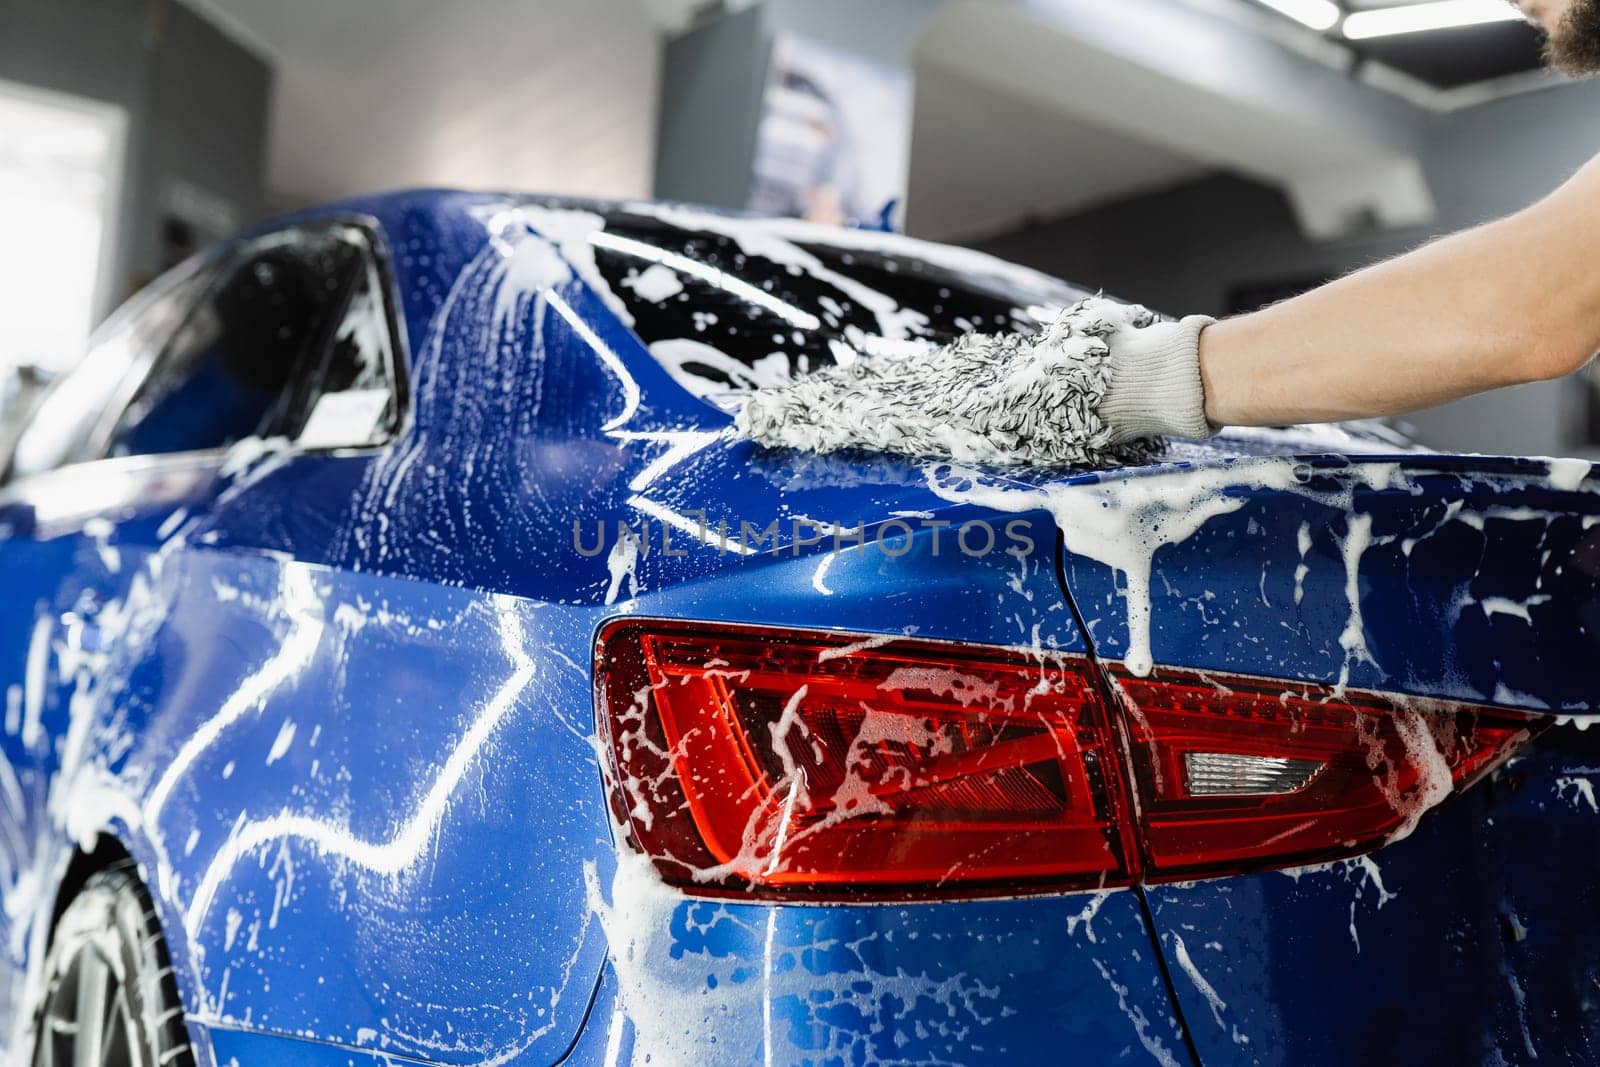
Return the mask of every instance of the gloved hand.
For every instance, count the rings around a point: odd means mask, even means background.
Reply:
[[[1169,436],[1204,440],[1218,430],[1206,417],[1198,354],[1200,333],[1215,320],[1205,316],[1190,316],[1176,322],[1157,319],[1142,308],[1133,308],[1142,316],[1133,316],[1107,338],[1110,349],[1108,382],[1097,412],[1109,430],[1112,444],[1146,437]]]
[[[1047,466],[1106,466],[1146,461],[1159,447],[1156,434],[1208,437],[1198,363],[1198,336],[1211,320],[1196,316],[1177,323],[1160,322],[1144,308],[1093,298],[1065,310],[1036,335],[969,335],[950,345],[898,355],[881,355],[826,369],[753,394],[735,420],[739,431],[763,444],[821,452],[860,449],[969,462]]]

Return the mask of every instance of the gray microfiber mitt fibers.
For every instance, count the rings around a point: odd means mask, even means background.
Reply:
[[[1209,320],[1162,323],[1145,308],[1097,298],[1069,307],[1035,335],[969,335],[947,346],[862,358],[752,393],[736,419],[737,430],[761,444],[823,453],[855,449],[973,463],[1059,467],[1104,467],[1144,462],[1160,450],[1159,431],[1206,437],[1211,429],[1204,419],[1197,357],[1198,333]],[[1170,409],[1179,417],[1153,416],[1150,408]]]

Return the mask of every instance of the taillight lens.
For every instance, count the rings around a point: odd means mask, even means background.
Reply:
[[[1113,685],[1125,705],[1131,769],[1142,817],[1147,874],[1154,877],[1208,875],[1331,858],[1364,851],[1411,829],[1426,810],[1504,758],[1531,730],[1527,717],[1494,709],[1387,699],[1377,695],[1273,684],[1259,679],[1204,677],[1168,672],[1145,678],[1117,677]]]
[[[1125,870],[1118,827],[1114,746],[1093,681],[1080,670],[1045,667],[1019,654],[917,643],[909,648],[849,649],[845,638],[624,625],[604,635],[598,657],[620,797],[636,839],[669,878],[682,883],[848,893],[876,887],[960,889],[983,883],[1094,884]]]
[[[614,800],[637,845],[671,883],[705,889],[833,896],[922,896],[1124,884],[1142,878],[1195,877],[1355,854],[1409,828],[1424,809],[1507,754],[1530,730],[1526,717],[1483,708],[1408,709],[1377,697],[1167,672],[1147,678],[1115,678],[1109,715],[1096,666],[1081,657],[1038,657],[992,647],[626,619],[603,630],[596,652],[598,692],[613,765]]]

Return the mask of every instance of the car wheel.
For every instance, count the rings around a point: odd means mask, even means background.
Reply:
[[[169,959],[150,901],[128,862],[93,873],[59,918],[46,963],[45,994],[37,1020],[33,1067],[192,1067],[194,1060],[188,1043]]]

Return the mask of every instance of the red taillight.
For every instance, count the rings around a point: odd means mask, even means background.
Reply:
[[[1150,678],[1117,677],[1114,686],[1124,698],[1132,775],[1139,801],[1148,875],[1155,877],[1208,875],[1332,858],[1364,851],[1409,830],[1427,809],[1505,757],[1531,728],[1527,717],[1497,710],[1431,702],[1425,707],[1370,694],[1288,686],[1259,680],[1161,672]]]
[[[1038,657],[994,648],[895,639],[892,645],[841,635],[628,620],[606,628],[597,647],[597,677],[619,811],[637,844],[670,882],[696,888],[817,895],[935,895],[1125,884],[1142,877],[1191,877],[1354,854],[1408,828],[1422,809],[1504,756],[1529,727],[1524,717],[1486,709],[1407,711],[1375,697],[1285,691],[1257,680],[1215,679],[1169,673],[1146,679],[1119,678],[1117,713],[1108,716],[1095,666],[1080,657]]]
[[[1114,744],[1090,678],[1079,670],[1045,669],[1021,655],[918,642],[912,648],[847,649],[848,638],[623,625],[603,636],[598,658],[620,796],[639,844],[669,878],[680,883],[842,892],[878,887],[959,889],[977,883],[1093,884],[1124,869],[1117,819]]]

